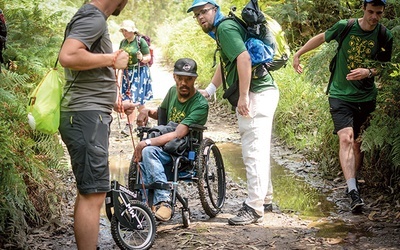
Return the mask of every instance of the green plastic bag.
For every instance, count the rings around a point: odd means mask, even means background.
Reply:
[[[58,68],[52,68],[45,76],[38,85],[29,96],[29,101],[27,109],[28,113],[28,122],[32,129],[39,131],[46,134],[53,134],[58,131],[60,116],[60,105],[62,96],[63,86],[63,81],[57,69]]]

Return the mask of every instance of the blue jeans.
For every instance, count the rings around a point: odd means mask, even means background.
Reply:
[[[148,146],[143,148],[142,155],[142,160],[140,163],[142,174],[143,182],[146,184],[150,184],[156,182],[167,183],[167,178],[165,172],[164,166],[173,162],[172,157],[167,153],[163,151],[161,147],[155,146]],[[155,190],[154,195],[153,204],[157,204],[160,202],[170,202],[170,190]]]

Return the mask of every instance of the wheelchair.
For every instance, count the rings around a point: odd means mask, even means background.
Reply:
[[[149,249],[155,241],[156,233],[156,227],[155,216],[151,209],[155,189],[162,189],[171,190],[171,199],[172,217],[175,213],[177,199],[181,204],[181,211],[183,226],[188,228],[190,224],[190,215],[189,202],[187,197],[183,197],[177,190],[179,181],[192,182],[197,184],[201,204],[206,214],[211,218],[215,217],[221,210],[225,202],[226,190],[226,180],[224,164],[220,151],[212,139],[203,137],[203,132],[208,128],[200,125],[191,125],[187,137],[187,146],[181,155],[173,156],[173,161],[171,166],[165,166],[168,183],[155,183],[145,184],[141,183],[140,167],[139,164],[135,163],[133,157],[130,163],[128,175],[128,187],[123,186],[115,180],[111,182],[111,191],[107,193],[106,202],[106,213],[111,222],[111,232],[114,240],[121,249]],[[150,127],[138,127],[137,132],[139,139],[143,140],[147,138]],[[158,125],[166,125],[165,119],[162,118],[165,113],[159,107],[158,114],[159,114]]]

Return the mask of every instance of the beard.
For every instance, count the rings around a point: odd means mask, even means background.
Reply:
[[[114,16],[118,16],[124,8],[127,3],[127,0],[123,0],[117,7],[112,14]]]
[[[191,92],[189,88],[180,88],[179,91],[179,95],[184,98],[188,98],[190,96]],[[184,92],[182,91],[183,89],[184,91]]]
[[[208,23],[206,23],[208,24],[204,26],[202,25],[201,27],[203,31],[203,32],[208,33],[212,31],[214,27],[213,26],[212,24]]]

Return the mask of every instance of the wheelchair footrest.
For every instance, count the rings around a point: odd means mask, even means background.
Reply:
[[[144,186],[148,189],[159,189],[168,190],[172,190],[173,188],[171,183],[167,183],[155,182],[156,183],[152,183]]]

